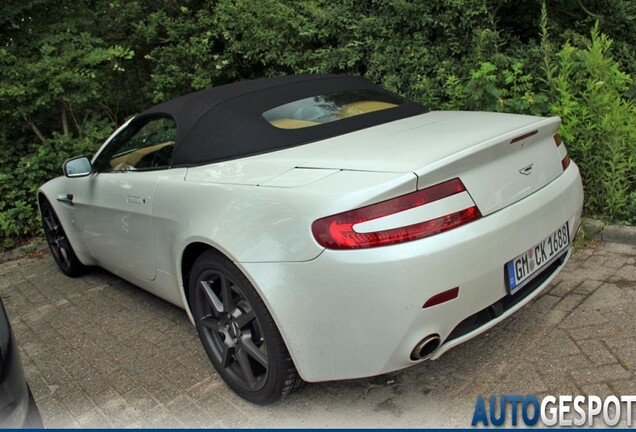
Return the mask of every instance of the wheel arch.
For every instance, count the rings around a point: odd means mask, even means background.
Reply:
[[[214,244],[206,239],[198,236],[190,239],[184,247],[180,248],[179,258],[177,267],[178,271],[178,280],[181,285],[180,288],[183,301],[183,305],[191,321],[193,320],[191,311],[189,290],[190,272],[197,258],[207,251],[211,251],[229,260],[236,265],[237,261],[233,256],[221,247]],[[253,283],[251,279],[240,265],[238,265],[240,271]],[[259,295],[262,299],[262,294],[258,288],[256,288]]]
[[[38,189],[37,195],[37,199],[38,208],[39,210],[41,206],[43,201],[44,200],[51,202],[50,201],[43,191],[39,190]]]
[[[209,250],[215,251],[217,253],[221,253],[217,248],[207,243],[200,241],[195,241],[188,244],[183,250],[181,254],[179,269],[181,273],[180,278],[182,294],[184,298],[184,306],[190,317],[192,320],[191,310],[189,288],[190,272],[197,258],[205,252]]]
[[[178,264],[177,270],[179,273],[177,279],[180,284],[180,291],[183,301],[183,306],[190,320],[194,325],[194,320],[191,309],[189,289],[190,273],[195,261],[199,256],[207,251],[211,251],[230,260],[249,281],[254,288],[272,317],[295,363],[295,356],[289,346],[285,330],[281,326],[275,309],[261,287],[243,265],[221,247],[216,245],[208,240],[197,237],[190,240],[182,250]]]

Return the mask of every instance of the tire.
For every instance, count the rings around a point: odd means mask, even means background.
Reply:
[[[70,277],[76,277],[85,273],[87,268],[80,262],[75,253],[57,216],[50,203],[44,198],[41,203],[40,208],[43,226],[47,242],[57,265],[64,274]]]
[[[232,262],[225,257],[213,251],[206,251],[195,261],[190,274],[189,296],[191,309],[199,336],[210,360],[221,377],[231,389],[244,399],[259,405],[271,404],[282,399],[299,387],[302,383],[283,340],[266,306],[250,282]]]

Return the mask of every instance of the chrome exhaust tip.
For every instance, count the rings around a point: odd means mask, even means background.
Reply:
[[[425,360],[431,357],[435,350],[440,346],[441,340],[439,335],[435,334],[434,335],[430,335],[420,341],[414,348],[411,353],[411,360]]]

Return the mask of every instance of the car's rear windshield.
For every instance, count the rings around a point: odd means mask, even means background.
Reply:
[[[391,109],[403,104],[406,100],[399,96],[370,89],[362,90],[348,90],[309,97],[281,105],[263,112],[263,117],[275,127],[283,129],[297,129],[310,127],[376,111]]]

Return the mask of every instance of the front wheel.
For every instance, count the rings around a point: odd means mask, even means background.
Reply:
[[[55,261],[62,272],[70,277],[75,277],[85,273],[86,268],[78,259],[54,210],[49,202],[43,199],[40,206],[44,232],[50,249]]]
[[[191,272],[189,292],[191,308],[198,334],[211,361],[219,374],[229,387],[246,400],[259,405],[269,404],[280,400],[302,384],[283,340],[272,318],[260,297],[250,282],[231,261],[211,250],[202,254],[196,261]]]

